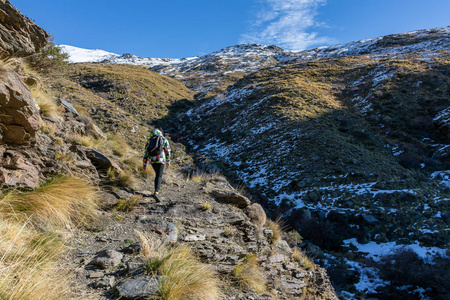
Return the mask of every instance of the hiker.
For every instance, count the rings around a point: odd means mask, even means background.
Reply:
[[[155,172],[155,192],[153,195],[157,203],[161,202],[160,193],[160,188],[163,174],[165,166],[170,167],[170,161],[171,153],[170,146],[168,141],[163,135],[161,127],[157,126],[152,130],[149,138],[146,143],[144,156],[143,161],[143,168],[146,169],[148,161],[150,162]]]

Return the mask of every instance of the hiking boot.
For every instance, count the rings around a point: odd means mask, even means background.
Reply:
[[[159,192],[155,192],[153,195],[154,200],[155,198],[156,203],[160,203],[161,201],[160,194]]]

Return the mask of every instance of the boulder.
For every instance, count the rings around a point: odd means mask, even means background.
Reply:
[[[118,174],[122,171],[118,164],[100,152],[96,150],[82,146],[78,145],[73,145],[70,147],[70,151],[74,152],[81,156],[82,158],[90,160],[94,166],[98,169],[105,170],[112,169]]]
[[[127,280],[116,287],[116,289],[120,299],[141,299],[150,297],[156,294],[159,289],[159,284],[160,276],[156,276],[158,277],[153,277],[149,279],[131,279]]]
[[[34,142],[36,137],[36,133],[39,129],[41,119],[39,113],[39,108],[31,93],[19,75],[12,71],[8,71],[2,75],[2,79],[0,83],[0,144],[21,145],[29,144]]]
[[[211,195],[220,200],[228,203],[233,204],[240,208],[244,208],[248,207],[251,203],[251,201],[247,198],[236,191],[232,190],[221,190],[217,189],[211,191]]]
[[[373,215],[369,215],[363,214],[365,215],[361,215],[362,220],[363,220],[368,223],[371,224],[373,224],[379,222],[379,220],[375,217]]]
[[[60,104],[63,105],[64,108],[66,112],[71,113],[72,115],[77,117],[80,116],[80,115],[76,109],[72,104],[65,100],[61,99],[59,99]]]
[[[264,210],[261,205],[257,203],[254,203],[247,207],[246,211],[247,215],[250,219],[251,222],[260,229],[263,227],[267,220],[266,214]]]
[[[92,265],[96,265],[104,269],[107,269],[111,267],[117,266],[121,261],[123,257],[123,254],[117,251],[113,250],[102,250],[104,251],[100,251],[97,255],[91,262]]]
[[[36,165],[21,153],[10,149],[1,148],[0,153],[2,160],[0,163],[0,187],[4,186],[15,187],[17,186],[31,188],[33,189],[38,187],[40,182],[42,178],[39,166]]]
[[[42,28],[38,26],[31,20],[25,16],[7,0],[0,0],[0,49],[12,56],[19,57],[23,57],[31,55],[39,51],[47,42],[48,35]]]

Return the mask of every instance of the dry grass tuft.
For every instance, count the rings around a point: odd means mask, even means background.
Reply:
[[[33,228],[29,226],[28,221],[20,225],[18,222],[2,220],[0,224],[0,299],[24,300],[45,299],[69,299],[71,295],[68,280],[71,278],[69,272],[58,269],[53,262],[64,252],[64,243],[56,234],[44,233],[40,233]]]
[[[48,123],[50,122],[42,121],[40,125],[40,127],[41,131],[51,136],[55,133],[57,129],[57,125],[53,123],[52,124]]]
[[[298,247],[294,247],[292,253],[292,258],[296,261],[298,262],[307,269],[310,270],[314,270],[316,266],[315,263],[310,260]]]
[[[180,246],[173,249],[157,270],[161,275],[165,276],[161,283],[160,296],[166,300],[190,299],[197,300],[210,300],[219,299],[220,296],[219,281],[210,267],[199,262],[191,252],[187,246]]]
[[[57,177],[35,190],[28,192],[13,191],[5,194],[0,200],[0,215],[2,218],[19,220],[23,222],[29,218],[32,223],[40,225],[51,225],[64,227],[69,227],[87,224],[97,216],[98,200],[98,189],[82,179],[77,177]]]
[[[235,227],[234,227],[230,225],[226,225],[223,230],[223,235],[226,237],[231,238],[229,237],[234,237],[236,235],[236,231]]]
[[[65,250],[64,240],[60,235],[55,233],[70,226],[87,224],[96,217],[97,209],[97,189],[77,177],[59,177],[48,182],[36,190],[30,191],[10,191],[3,194],[0,198],[0,299],[25,300],[32,300],[75,299],[70,281],[72,274],[67,270],[61,270],[55,262],[61,257]]]
[[[281,217],[276,217],[278,218],[274,221],[272,220],[268,220],[267,225],[269,228],[269,229],[273,231],[272,242],[273,243],[277,244],[278,243],[281,241],[283,232],[285,228],[285,225]]]
[[[142,157],[137,155],[138,154],[131,153],[131,156],[128,157],[121,161],[123,163],[129,167],[131,172],[135,173],[133,174],[138,174],[140,177],[147,178],[151,177],[155,175],[153,168],[151,166],[147,166],[147,168],[143,170],[143,162]]]
[[[267,289],[266,284],[266,280],[265,278],[258,268],[257,257],[256,253],[251,255],[247,256],[244,261],[238,264],[234,269],[233,274],[236,279],[239,283],[242,288],[248,288],[253,290],[259,294],[263,294]]]
[[[118,201],[114,207],[115,210],[123,211],[125,212],[129,212],[133,210],[133,209],[137,207],[142,199],[142,195],[135,195],[127,199],[122,199]]]
[[[119,186],[124,187],[133,188],[136,184],[136,178],[132,172],[128,170],[124,170],[119,173],[117,178],[118,180],[118,182],[117,182]]]
[[[180,300],[184,299],[201,300],[214,300],[220,298],[219,280],[210,267],[199,262],[187,246],[179,246],[169,250],[158,242],[147,238],[141,233],[137,233],[141,241],[142,247],[142,257],[147,265],[147,271],[164,276],[160,283],[159,297],[165,300]]]
[[[195,170],[197,171],[193,171],[190,173],[188,175],[187,181],[198,183],[203,182],[210,180],[213,176],[213,175],[204,172],[200,170]]]
[[[201,204],[201,208],[205,211],[210,210],[212,208],[210,203],[206,202],[205,202]]]
[[[113,153],[114,154],[120,157],[124,157],[126,155],[131,151],[130,147],[122,137],[117,134],[113,135],[109,135],[107,138],[108,143]]]
[[[30,89],[31,92],[33,97],[36,101],[38,105],[40,108],[40,114],[46,117],[61,120],[63,119],[63,115],[59,105],[54,100],[53,96],[48,94],[39,87],[35,86]]]
[[[91,136],[77,134],[73,134],[66,137],[67,141],[71,142],[69,143],[74,143],[90,148],[92,148],[98,144],[98,141],[94,138]]]

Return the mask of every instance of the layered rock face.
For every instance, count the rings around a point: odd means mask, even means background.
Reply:
[[[36,145],[37,135],[41,120],[37,103],[33,98],[30,91],[19,74],[8,63],[0,62],[0,69],[0,186],[14,186],[37,187],[42,177],[40,169],[46,165],[39,156]],[[46,42],[47,36],[46,32],[20,13],[9,1],[0,0],[0,52],[7,57],[22,57],[33,54],[40,50]]]
[[[29,90],[19,75],[11,70],[1,74],[0,89],[0,144],[6,144],[22,145],[29,144],[35,141],[35,136],[40,124],[39,108],[36,102],[33,98]]]
[[[65,108],[64,120],[49,120],[49,126],[54,129],[47,134],[39,130],[43,122],[40,115],[40,109],[29,88],[20,74],[22,66],[20,58],[38,52],[45,44],[48,37],[47,33],[22,14],[7,1],[0,0],[0,55],[4,58],[8,58],[8,62],[0,61],[0,188],[7,187],[14,187],[37,188],[47,174],[69,174],[74,172],[91,180],[98,180],[98,175],[93,163],[86,156],[85,152],[91,149],[72,152],[69,145],[63,142],[55,143],[54,138],[63,140],[66,134],[74,134],[78,130],[91,133],[95,136],[105,137],[103,133],[93,124],[84,124],[74,120],[79,117],[79,113],[70,110],[69,103],[61,101],[61,107]],[[57,153],[67,155],[72,158],[70,163],[65,163],[57,159]],[[106,162],[102,165],[110,166]]]
[[[38,52],[47,42],[48,34],[41,28],[25,16],[8,1],[6,0],[0,0],[0,48],[11,56],[18,57],[24,57]]]

